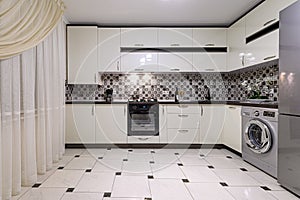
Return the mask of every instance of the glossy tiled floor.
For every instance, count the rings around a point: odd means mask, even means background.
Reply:
[[[56,165],[56,169],[49,171],[46,175],[40,176],[37,184],[31,188],[23,188],[22,194],[13,198],[24,200],[118,200],[208,200],[242,200],[246,199],[265,200],[293,200],[298,198],[286,191],[277,184],[276,180],[250,165],[246,163],[239,157],[224,149],[191,149],[187,150],[183,149],[93,149],[86,150],[82,149],[67,149],[65,155],[61,161]]]

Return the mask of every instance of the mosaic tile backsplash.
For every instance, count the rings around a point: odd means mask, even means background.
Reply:
[[[278,97],[278,81],[279,77],[278,60],[265,63],[230,72],[220,73],[213,72],[205,73],[164,73],[158,74],[154,73],[136,74],[101,74],[100,76],[99,85],[76,85],[70,84],[66,85],[66,100],[104,100],[104,91],[107,89],[113,89],[113,99],[126,100],[137,96],[140,98],[156,98],[162,100],[171,100],[175,98],[176,87],[179,92],[180,96],[183,100],[205,100],[210,96],[210,100],[244,100],[248,98],[250,94],[250,88],[256,88],[261,91],[263,95],[268,97],[270,100],[277,101]]]

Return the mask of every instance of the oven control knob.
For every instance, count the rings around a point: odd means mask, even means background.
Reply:
[[[254,114],[254,116],[258,117],[260,115],[259,111],[255,111]]]

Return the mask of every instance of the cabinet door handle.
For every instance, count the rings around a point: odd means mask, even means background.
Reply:
[[[93,117],[94,115],[94,108],[95,106],[93,104],[92,109],[92,113],[91,111]]]
[[[190,131],[188,130],[178,130],[179,133],[188,133]]]
[[[245,66],[245,56],[242,56],[242,66]]]
[[[210,47],[211,46],[215,46],[215,44],[211,43],[206,44],[204,45]]]
[[[179,108],[188,108],[188,105],[178,105]]]
[[[151,138],[137,138],[138,140],[145,141]]]
[[[180,71],[180,69],[176,68],[173,68],[169,70],[173,71]]]
[[[275,17],[274,19],[272,19],[264,23],[263,26],[266,26],[271,23],[277,20],[276,19]]]
[[[97,83],[97,74],[95,72],[94,78],[94,82]]]
[[[232,109],[236,109],[236,107],[230,106],[227,108]]]
[[[178,117],[188,117],[190,115],[179,114]]]
[[[144,69],[140,68],[136,68],[135,71],[144,71]]]
[[[133,45],[135,46],[139,46],[137,47],[144,46],[144,44],[138,43],[136,44]]]
[[[263,60],[269,60],[277,57],[274,55],[273,56],[269,56],[264,58]]]
[[[118,72],[120,70],[119,63],[121,62],[117,61],[117,68]]]
[[[175,46],[180,46],[180,44],[176,43],[171,44],[170,46],[174,47]]]
[[[201,116],[203,116],[203,106],[201,104]]]
[[[165,106],[162,106],[162,110],[164,116],[165,113]]]
[[[124,106],[124,116],[126,116],[126,106]]]
[[[205,69],[205,71],[215,71],[215,69],[210,69],[212,68],[208,69]]]

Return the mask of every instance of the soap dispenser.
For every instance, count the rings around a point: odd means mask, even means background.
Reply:
[[[176,86],[175,95],[175,102],[178,102],[179,98],[179,92],[177,87]]]

